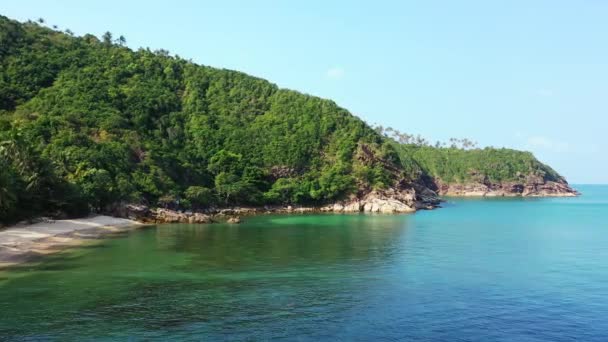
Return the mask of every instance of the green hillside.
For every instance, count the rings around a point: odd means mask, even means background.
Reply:
[[[450,147],[438,147],[394,144],[405,167],[409,169],[411,173],[415,173],[448,183],[489,182],[493,183],[510,182],[524,182],[526,177],[530,175],[535,175],[547,181],[563,181],[562,177],[550,167],[540,162],[529,152],[520,151],[504,148],[465,149]]]
[[[480,171],[497,181],[522,173],[550,170],[528,153],[506,150],[482,150],[436,149],[426,146],[397,144],[331,101],[280,88],[270,82],[238,72],[198,65],[162,50],[130,50],[124,46],[124,38],[113,39],[108,33],[101,40],[91,35],[79,37],[47,28],[35,22],[20,23],[0,16],[0,223],[37,215],[81,215],[91,211],[99,211],[116,202],[132,202],[186,209],[198,209],[210,206],[280,204],[318,205],[374,190],[416,182],[428,176],[450,181],[467,181],[471,169]],[[551,178],[559,177],[553,170],[547,173]]]
[[[98,210],[113,202],[121,200],[195,208],[210,205],[285,203],[317,204],[335,200],[363,188],[382,188],[392,185],[399,176],[385,168],[384,162],[399,164],[394,150],[382,137],[364,123],[331,101],[279,88],[272,83],[238,72],[201,66],[162,51],[131,50],[105,36],[101,41],[93,36],[75,37],[30,22],[22,24],[3,17],[0,21],[0,136],[3,167],[0,171],[0,217],[19,217],[47,211],[85,212],[88,207]],[[363,145],[370,149],[383,163],[375,161],[359,162],[356,151]]]

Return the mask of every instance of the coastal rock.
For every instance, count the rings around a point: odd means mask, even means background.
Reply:
[[[409,213],[421,209],[431,209],[437,206],[439,200],[435,192],[425,187],[421,186],[415,188],[410,184],[399,184],[395,187],[383,190],[364,191],[345,200],[322,206],[312,206],[308,207],[288,205],[267,205],[260,207],[207,208],[202,212],[184,212],[163,208],[151,209],[143,205],[130,204],[124,205],[114,211],[118,216],[131,218],[140,222],[151,223],[183,223],[194,224],[218,222],[241,223],[240,216],[264,213],[308,213],[321,212],[354,213],[360,212],[375,213]]]
[[[189,219],[187,215],[172,210],[160,208],[155,210],[155,218],[157,223],[189,223]]]
[[[140,222],[155,222],[151,211],[149,207],[145,205],[138,204],[134,204],[122,202],[118,202],[103,209],[105,214],[117,217],[131,219]]]
[[[193,213],[193,214],[189,216],[189,223],[195,223],[199,224],[206,223],[211,223],[213,222],[212,218],[208,215],[207,215],[200,213]]]
[[[233,224],[237,224],[241,223],[241,219],[237,216],[236,217],[232,217],[227,220],[227,223]]]
[[[368,193],[360,198],[354,198],[346,201],[338,202],[328,206],[322,207],[320,211],[339,212],[357,212],[380,213],[403,213],[412,212],[416,210],[415,204],[416,200],[415,192],[412,190],[403,190],[399,191],[395,189],[380,191],[372,191]]]
[[[537,175],[528,175],[520,182],[511,182],[493,183],[486,180],[482,183],[477,182],[462,184],[444,183],[440,180],[435,180],[437,191],[442,196],[486,197],[514,197],[518,196],[525,197],[571,197],[579,195],[577,191],[569,186],[567,182],[563,179],[559,179],[555,181],[546,180],[542,177]]]
[[[362,211],[362,205],[360,201],[359,200],[356,200],[352,201],[343,206],[344,213],[345,212],[358,212]]]
[[[394,199],[386,198],[369,198],[364,201],[363,208],[363,212],[378,213],[401,213],[414,212],[415,208],[400,201]]]
[[[172,210],[162,208],[158,208],[151,214],[154,218],[154,222],[159,223],[188,223],[192,224],[209,223],[213,222],[212,218],[208,215],[201,213],[187,213],[179,212]]]

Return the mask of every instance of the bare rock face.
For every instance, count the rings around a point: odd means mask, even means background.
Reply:
[[[556,181],[545,181],[540,177],[528,177],[525,185],[523,185],[522,196],[537,196],[544,197],[548,196],[569,197],[580,195],[577,191],[569,186],[567,182],[563,178]]]
[[[360,198],[354,198],[344,201],[335,203],[332,205],[321,208],[322,211],[341,212],[357,212],[380,213],[406,213],[413,212],[417,209],[415,204],[416,200],[415,192],[413,189],[401,190],[390,189],[383,191],[372,191]]]
[[[391,189],[391,190],[384,192],[372,192],[363,198],[363,211],[373,213],[406,213],[415,211],[415,192],[412,190],[408,190],[396,191]]]
[[[140,204],[136,204],[121,202],[119,202],[106,209],[106,212],[110,215],[123,218],[127,218],[133,220],[144,223],[152,223],[155,221],[154,216],[152,212],[148,206]]]
[[[453,184],[443,183],[439,180],[435,181],[438,189],[438,193],[443,196],[485,197],[513,197],[517,196],[528,197],[571,197],[579,195],[577,191],[569,186],[563,178],[556,181],[548,181],[537,175],[530,175],[520,182],[513,182],[493,183],[486,181],[482,183],[476,182],[464,184]]]
[[[185,214],[177,212],[172,210],[159,208],[155,212],[155,218],[157,223],[188,223],[189,219]]]
[[[188,216],[188,223],[194,224],[195,223],[199,224],[204,223],[212,223],[213,221],[211,217],[207,215],[200,213],[194,213]]]
[[[173,210],[158,208],[151,213],[154,219],[153,221],[157,223],[187,223],[194,224],[205,223],[209,223],[214,222],[210,216],[200,213],[188,213],[178,212]]]
[[[125,218],[142,222],[153,222],[152,214],[148,206],[137,204],[128,204],[123,202],[119,202],[105,209],[106,213],[113,216]]]
[[[240,216],[261,213],[303,213],[326,212],[351,213],[361,212],[372,213],[410,213],[420,209],[431,209],[439,205],[439,198],[435,192],[420,184],[410,184],[405,182],[397,184],[392,188],[381,190],[362,190],[348,199],[321,207],[313,206],[307,207],[303,206],[281,205],[258,207],[208,208],[204,212],[184,212],[163,208],[151,209],[143,205],[122,205],[120,209],[120,216],[147,223],[187,223],[191,224],[206,223],[211,223],[216,221],[237,224],[241,222]]]

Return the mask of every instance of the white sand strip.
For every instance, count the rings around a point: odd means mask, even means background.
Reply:
[[[0,267],[5,267],[30,260],[37,256],[52,253],[71,245],[77,245],[83,241],[82,236],[94,237],[127,229],[141,224],[132,220],[100,215],[80,219],[62,220],[25,225],[16,225],[0,231]]]

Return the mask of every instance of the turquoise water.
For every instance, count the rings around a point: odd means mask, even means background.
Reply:
[[[170,338],[182,340],[349,340],[526,341],[607,341],[608,332],[608,186],[578,186],[584,195],[578,198],[546,199],[451,199],[439,210],[392,216],[348,215],[266,216],[247,218],[242,225],[161,225],[135,231],[46,259],[42,264],[0,273],[0,335],[6,340],[162,340]]]

